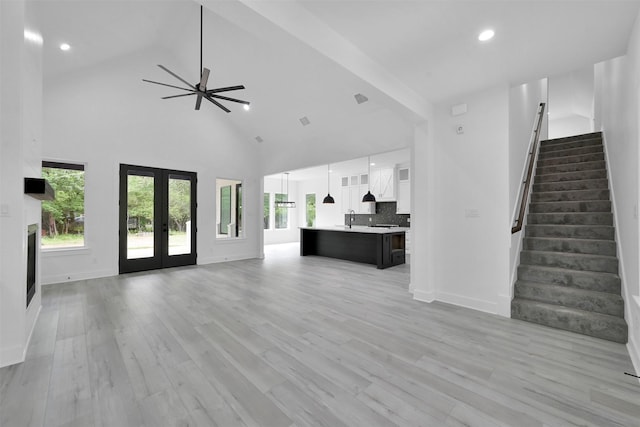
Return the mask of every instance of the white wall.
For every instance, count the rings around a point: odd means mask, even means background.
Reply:
[[[510,209],[509,202],[509,120],[509,87],[501,86],[434,106],[434,126],[416,130],[414,149],[415,188],[414,202],[423,197],[428,207],[416,202],[412,223],[416,242],[414,258],[430,258],[430,263],[412,262],[412,288],[416,299],[429,301],[435,299],[492,313],[506,315],[510,312],[509,283]],[[451,106],[460,103],[468,104],[468,112],[462,116],[452,117],[450,113]],[[457,124],[465,127],[465,133],[459,136],[455,131]],[[429,247],[417,242],[427,238]]]
[[[640,24],[637,20],[629,42],[627,56],[613,59],[596,65],[596,122],[603,131],[613,205],[620,266],[619,270],[623,285],[622,294],[625,301],[625,318],[629,326],[629,339],[628,348],[636,369],[640,371],[640,301],[639,266],[640,256],[639,245],[640,235],[639,231],[638,204],[640,187],[639,176],[639,148],[640,140],[639,131],[640,109]]]
[[[341,196],[340,177],[331,173],[331,194],[335,201],[335,204],[323,204],[322,201],[327,195],[327,178],[320,179],[308,180],[298,182],[298,192],[300,200],[304,200],[305,194],[316,193],[316,221],[315,225],[319,227],[333,226],[344,223],[344,217],[343,210],[341,206]],[[304,209],[299,211],[299,225],[306,225],[306,215]]]
[[[26,308],[27,225],[40,222],[40,202],[24,194],[24,177],[39,177],[42,139],[42,43],[25,39],[24,32],[38,33],[38,27],[33,16],[32,4],[21,1],[0,2],[0,121],[0,251],[2,255],[0,261],[0,367],[24,361],[27,346],[41,306],[41,280],[38,268],[36,275],[36,292],[28,308]],[[40,260],[37,254],[37,267]]]
[[[529,153],[533,130],[536,124],[538,109],[541,102],[547,103],[547,82],[545,78],[536,81],[517,86],[511,88],[509,95],[509,202],[512,225],[515,218],[519,213],[521,194],[523,187],[522,183],[525,179],[529,160]],[[511,284],[515,283],[523,233],[523,230],[511,235],[510,256],[510,266]],[[545,108],[540,135],[540,140],[547,139],[547,116]],[[513,297],[513,285],[509,291],[509,296]]]
[[[288,227],[285,229],[275,229],[275,209],[274,205],[275,199],[275,193],[287,193],[286,177],[283,182],[281,179],[264,178],[264,193],[270,193],[270,228],[264,231],[264,245],[271,244],[299,242],[299,226],[304,224],[299,222],[300,215],[299,211],[305,209],[304,198],[299,198],[298,183],[290,180],[288,193],[290,201],[296,201],[296,208],[289,208],[288,213]]]
[[[253,146],[238,135],[223,112],[205,102],[200,111],[194,111],[192,99],[160,100],[171,92],[142,82],[142,78],[158,79],[157,64],[170,60],[169,53],[159,50],[130,55],[47,82],[44,101],[45,121],[44,159],[85,163],[85,236],[86,248],[72,251],[49,251],[43,254],[43,282],[50,283],[118,274],[118,197],[119,164],[123,163],[196,172],[198,176],[197,246],[198,264],[256,257],[261,255],[262,175]],[[216,240],[216,214],[215,197],[217,177],[232,177],[243,181],[246,239]]]
[[[594,126],[593,120],[594,116],[594,67],[592,65],[563,74],[550,76],[548,80],[549,90],[548,103],[549,123],[549,139],[557,138],[593,132]]]

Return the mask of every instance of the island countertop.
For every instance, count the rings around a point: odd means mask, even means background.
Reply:
[[[411,228],[403,227],[379,227],[357,226],[353,225],[351,229],[347,226],[330,226],[308,227],[298,227],[302,230],[316,230],[329,231],[359,233],[384,234],[388,234],[408,231]]]

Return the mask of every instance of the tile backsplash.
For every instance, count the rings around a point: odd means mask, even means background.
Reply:
[[[352,222],[353,225],[363,225],[367,226],[381,224],[391,224],[403,227],[410,227],[410,214],[396,214],[396,202],[376,202],[376,214],[355,214],[355,221]],[[349,214],[344,214],[345,221],[345,225],[348,224]],[[368,221],[370,217],[372,221]]]

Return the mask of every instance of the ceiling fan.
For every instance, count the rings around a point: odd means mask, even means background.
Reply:
[[[177,86],[145,79],[141,79],[146,82],[178,89],[188,92],[187,93],[163,97],[161,99],[166,99],[197,95],[195,106],[195,110],[199,110],[203,98],[209,101],[229,114],[230,110],[220,103],[216,99],[244,104],[244,108],[248,109],[250,102],[224,96],[217,93],[246,89],[243,85],[234,86],[211,89],[207,89],[207,85],[210,72],[209,68],[203,68],[202,63],[203,18],[203,7],[201,4],[200,13],[200,81],[193,85],[167,68],[162,65],[158,64],[158,67],[162,69],[186,85],[187,88]]]

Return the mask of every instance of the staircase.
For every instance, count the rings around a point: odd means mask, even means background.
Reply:
[[[621,343],[627,343],[627,325],[624,319],[624,302],[621,296],[621,282],[619,277],[613,222],[601,133],[590,134],[542,141],[539,154],[518,272],[511,309],[511,317]]]

